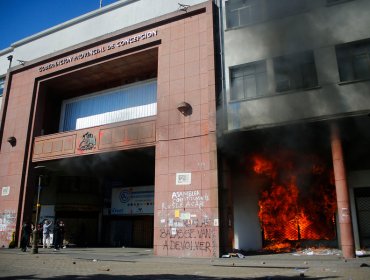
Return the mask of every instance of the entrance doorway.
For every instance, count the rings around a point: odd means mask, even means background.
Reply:
[[[154,187],[155,147],[146,148],[97,154],[50,161],[39,163],[46,166],[48,179],[47,185],[43,186],[40,199],[41,213],[45,212],[42,208],[49,209],[47,218],[41,215],[40,219],[62,220],[65,225],[65,244],[72,246],[109,246],[142,247],[153,247]],[[140,195],[140,199],[132,199],[131,203],[124,203],[117,207],[116,197],[122,190],[130,190],[131,196]],[[123,211],[112,210],[121,207]],[[145,202],[146,208],[139,206]]]

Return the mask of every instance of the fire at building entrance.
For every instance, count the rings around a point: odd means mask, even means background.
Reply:
[[[302,246],[306,243],[314,244],[313,240],[322,244],[330,244],[326,241],[336,240],[336,225],[335,221],[336,203],[335,189],[332,169],[320,159],[318,155],[311,155],[294,152],[293,150],[287,151],[281,150],[272,156],[260,155],[256,155],[252,156],[252,167],[255,174],[266,177],[267,182],[260,193],[258,204],[259,208],[258,215],[261,227],[262,235],[263,249],[275,251],[289,250],[293,248]]]

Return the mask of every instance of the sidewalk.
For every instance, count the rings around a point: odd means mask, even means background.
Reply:
[[[182,280],[189,279],[201,280],[210,279],[334,279],[366,280],[370,279],[370,255],[345,261],[338,255],[314,255],[292,254],[256,255],[243,258],[230,258],[208,259],[161,257],[154,256],[152,250],[133,248],[68,248],[55,252],[51,249],[40,249],[38,254],[31,254],[30,251],[24,253],[17,249],[0,249],[0,279],[80,279],[95,280],[100,279],[105,280],[128,279],[132,280],[143,279],[159,279],[163,280],[174,279]]]

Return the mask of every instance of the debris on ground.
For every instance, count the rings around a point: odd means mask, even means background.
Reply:
[[[356,256],[362,256],[366,255],[366,251],[362,250],[356,250],[355,252]]]
[[[243,254],[239,253],[229,253],[221,256],[223,257],[221,258],[245,258],[245,256]]]
[[[304,255],[310,256],[313,255],[335,255],[339,256],[342,254],[341,251],[342,250],[331,248],[308,248],[306,249],[297,251],[291,255],[297,256]]]

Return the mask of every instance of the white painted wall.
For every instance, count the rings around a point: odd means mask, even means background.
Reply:
[[[0,77],[4,76],[6,74],[9,67],[9,63],[8,56],[11,55],[12,55],[13,49],[11,48],[7,48],[7,49],[0,51]]]
[[[366,0],[351,1],[331,6],[326,6],[326,0],[312,0],[306,2],[308,6],[307,12],[287,17],[235,29],[226,30],[226,16],[224,10],[224,50],[226,97],[228,117],[228,129],[254,128],[294,122],[305,120],[319,120],[335,118],[342,114],[350,115],[370,111],[370,101],[368,94],[370,87],[370,82],[364,82],[344,85],[340,83],[334,45],[370,38],[369,28],[370,20],[368,13],[370,9],[370,1]],[[269,86],[270,91],[268,96],[261,98],[229,103],[230,78],[229,67],[239,65],[260,60],[266,60],[269,72],[269,65],[274,57],[307,50],[313,50],[314,54],[319,83],[319,88],[308,90],[300,90],[284,93],[276,93],[273,86]],[[267,71],[269,85],[273,85],[275,76]],[[223,0],[223,8],[225,8],[225,0]]]
[[[235,249],[250,251],[262,249],[262,237],[260,224],[258,216],[259,206],[258,207],[259,194],[261,182],[248,180],[244,177],[235,178],[233,181],[233,191],[234,213],[234,242]]]

